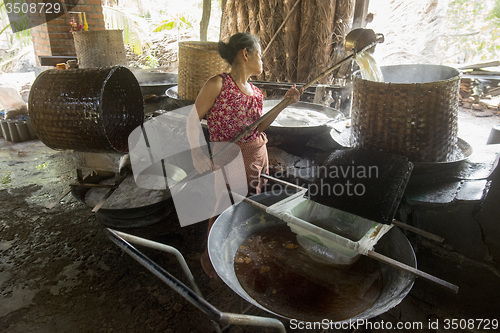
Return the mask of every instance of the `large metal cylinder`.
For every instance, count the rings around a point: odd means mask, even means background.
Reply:
[[[36,79],[31,88],[28,102],[30,118],[34,129],[40,140],[49,147],[56,149],[68,149],[87,152],[128,152],[128,136],[134,129],[142,124],[144,119],[144,110],[142,94],[137,80],[130,70],[122,66],[103,68],[60,70],[55,69],[42,72]]]
[[[404,155],[414,162],[444,162],[452,160],[457,153],[457,136],[458,96],[460,80],[460,72],[454,68],[437,65],[397,65],[381,67],[385,82],[376,82],[362,79],[360,75],[355,75],[353,90],[352,115],[352,139],[355,146],[373,150],[385,151]]]

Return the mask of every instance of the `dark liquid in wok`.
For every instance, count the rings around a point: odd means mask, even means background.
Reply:
[[[377,262],[363,256],[354,264],[347,266],[338,266],[326,265],[313,261],[297,243],[296,235],[284,224],[263,229],[247,238],[240,247],[235,256],[235,270],[237,278],[247,293],[259,303],[268,309],[286,317],[307,321],[320,321],[324,319],[339,321],[351,318],[361,313],[372,306],[379,296],[383,285],[381,270]]]

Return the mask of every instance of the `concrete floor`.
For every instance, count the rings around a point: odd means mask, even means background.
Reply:
[[[44,207],[53,202],[75,179],[74,166],[70,152],[52,150],[38,140],[21,143],[12,143],[0,138],[0,332],[213,332],[210,321],[204,315],[126,255],[107,239],[103,232],[103,226],[85,205],[68,196],[57,206],[50,210]],[[180,228],[176,217],[173,213],[161,223],[129,232],[174,246],[183,253],[203,293],[212,304],[223,311],[240,313],[248,305],[219,280],[210,280],[203,274],[198,259],[205,246],[206,222]],[[491,126],[500,123],[499,117],[478,118],[462,110],[459,119],[460,136],[477,149],[483,149]],[[179,266],[171,256],[145,249],[144,251],[174,275],[185,281]],[[264,330],[235,327],[230,332],[261,332]],[[262,311],[253,309],[253,314],[268,316]]]

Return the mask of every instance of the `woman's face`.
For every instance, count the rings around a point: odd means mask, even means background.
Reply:
[[[252,50],[248,52],[248,60],[249,58],[248,66],[252,71],[252,75],[257,75],[261,74],[263,69],[262,65],[261,52],[261,48],[259,44],[257,44],[257,46]]]

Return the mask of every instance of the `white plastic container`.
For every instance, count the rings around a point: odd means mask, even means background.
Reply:
[[[365,254],[372,249],[381,237],[391,229],[392,225],[383,224],[366,219],[359,216],[317,203],[304,197],[304,191],[268,207],[267,212],[285,221],[293,232],[297,234],[299,243],[315,257],[337,264],[352,264],[361,254]]]

